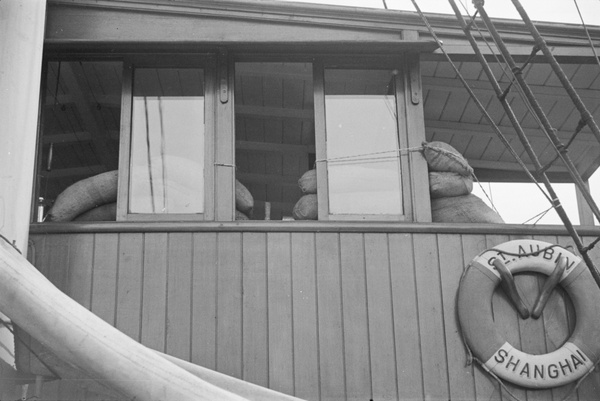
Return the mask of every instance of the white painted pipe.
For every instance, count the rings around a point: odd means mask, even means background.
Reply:
[[[18,325],[63,360],[86,372],[91,377],[123,394],[128,399],[152,401],[156,400],[201,401],[205,400],[240,401],[246,399],[209,383],[181,368],[116,329],[61,292],[7,242],[0,240],[0,309]]]

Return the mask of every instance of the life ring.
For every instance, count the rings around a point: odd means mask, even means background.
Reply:
[[[531,388],[548,388],[560,386],[577,380],[593,369],[600,359],[600,292],[583,260],[562,247],[541,241],[531,240],[517,240],[507,242],[485,251],[473,259],[462,278],[459,286],[457,303],[459,323],[466,343],[483,368],[501,378],[521,386]],[[504,339],[495,326],[492,315],[492,296],[495,289],[500,283],[500,275],[493,264],[495,258],[500,258],[512,274],[523,272],[534,272],[551,275],[560,256],[566,257],[566,267],[560,280],[560,284],[569,295],[576,313],[576,326],[570,338],[558,349],[550,353],[539,355],[528,354],[515,348]]]

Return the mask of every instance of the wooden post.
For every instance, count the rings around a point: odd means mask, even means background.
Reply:
[[[28,229],[30,214],[30,200],[32,195],[34,164],[35,157],[39,99],[46,4],[46,0],[1,0],[0,5],[0,122],[0,200],[0,234],[13,243],[25,254],[27,247]],[[0,324],[0,358],[14,368],[14,341],[12,335],[4,326]],[[0,320],[4,311],[0,307]],[[6,393],[0,392],[0,399]],[[1,366],[0,376],[4,375]]]

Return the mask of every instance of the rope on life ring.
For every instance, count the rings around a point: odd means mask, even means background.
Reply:
[[[461,279],[457,302],[459,323],[467,346],[485,370],[496,376],[523,387],[540,389],[561,386],[580,379],[593,369],[600,360],[600,294],[590,273],[582,259],[560,246],[540,241],[523,239],[507,242],[485,251],[473,259]],[[524,272],[535,272],[550,276],[561,256],[566,260],[566,266],[559,283],[569,295],[576,313],[576,326],[571,336],[560,348],[550,353],[539,355],[528,354],[517,349],[504,339],[494,325],[492,310],[492,296],[495,289],[500,283],[500,275],[494,265],[494,260],[499,258],[512,274]]]

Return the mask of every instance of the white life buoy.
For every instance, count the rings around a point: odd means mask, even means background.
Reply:
[[[560,386],[579,379],[592,369],[600,359],[600,292],[583,260],[560,246],[534,240],[514,240],[484,251],[472,260],[461,280],[458,295],[458,314],[460,325],[466,344],[484,368],[501,378],[524,387],[535,388],[548,388]],[[558,350],[542,355],[528,354],[515,348],[504,339],[494,325],[492,310],[492,296],[495,289],[500,283],[500,275],[493,264],[495,258],[500,258],[511,273],[534,272],[550,275],[554,269],[560,256],[566,258],[566,267],[560,280],[560,284],[569,295],[576,313],[576,326],[571,336]]]

